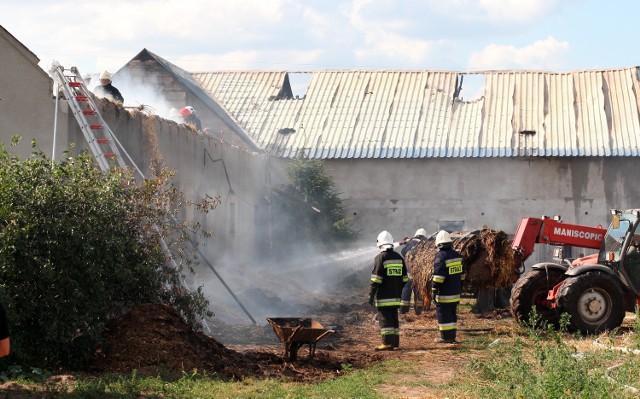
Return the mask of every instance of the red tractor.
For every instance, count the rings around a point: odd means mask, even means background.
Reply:
[[[597,254],[567,262],[544,262],[533,265],[530,271],[523,273],[512,288],[511,299],[511,312],[517,321],[528,322],[533,310],[545,321],[557,326],[562,312],[570,314],[569,329],[587,334],[597,333],[617,327],[622,323],[626,311],[633,311],[640,298],[640,209],[622,211],[612,210],[613,219],[609,228],[565,224],[558,218],[522,219],[513,242],[517,262],[522,263],[530,256],[536,243],[546,243],[554,245],[567,245],[600,250]]]

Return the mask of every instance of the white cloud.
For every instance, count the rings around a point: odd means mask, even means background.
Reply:
[[[491,44],[479,52],[472,53],[469,62],[469,68],[474,69],[506,69],[515,68],[538,69],[555,69],[563,67],[565,59],[570,47],[568,42],[560,42],[552,36],[543,40],[539,40],[527,46],[520,48],[508,45]]]
[[[355,54],[358,61],[366,63],[382,59],[386,64],[403,65],[407,68],[426,68],[430,58],[440,51],[447,47],[448,43],[446,40],[432,41],[426,40],[422,40],[387,32],[382,30],[368,32],[365,36],[365,45],[355,48]]]
[[[548,17],[559,10],[562,4],[562,0],[429,0],[432,11],[443,14],[450,18],[465,21],[485,21],[488,23],[502,23],[510,25],[526,24],[526,25],[535,23],[540,20]]]
[[[255,69],[266,70],[303,70],[316,69],[314,66],[320,62],[322,50],[294,51],[274,51],[272,50],[267,53],[257,50],[238,50],[219,55],[215,55],[203,53],[185,55],[169,61],[188,71],[193,72],[199,72],[219,70],[251,70]],[[270,60],[265,62],[265,58]]]
[[[354,41],[353,54],[359,63],[370,64],[383,64],[389,66],[405,68],[425,68],[432,56],[450,44],[448,40],[431,40],[427,38],[412,37],[404,32],[412,26],[412,19],[415,15],[402,18],[384,14],[380,15],[380,10],[374,13],[375,17],[369,16],[367,6],[380,6],[382,2],[385,7],[398,7],[392,2],[385,1],[376,3],[372,0],[354,0],[351,7],[344,7],[344,13],[348,20],[354,35],[361,40]]]
[[[582,57],[579,63],[586,66],[584,58],[596,56],[582,51],[578,54],[569,54],[567,43],[556,39],[569,40],[576,49],[595,32],[586,31],[587,26],[603,26],[599,36],[618,43],[621,37],[613,37],[614,28],[605,29],[600,9],[591,2],[580,0],[332,0],[316,1],[294,0],[247,0],[239,1],[217,0],[113,0],[106,5],[93,2],[1,0],[0,15],[12,15],[3,22],[3,26],[41,59],[43,68],[55,58],[64,65],[75,65],[84,73],[118,69],[144,48],[186,69],[251,69],[392,68],[404,69],[425,68],[447,69],[501,67],[522,67],[551,68],[563,66],[566,56]],[[610,5],[619,10],[620,18],[632,19],[633,13],[624,13],[624,9],[633,9],[631,0]],[[598,64],[623,55],[612,52],[597,59]]]

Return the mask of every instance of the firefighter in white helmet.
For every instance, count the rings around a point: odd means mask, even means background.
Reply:
[[[414,297],[414,310],[417,315],[422,314],[423,303],[418,291],[414,285],[411,273],[411,267],[410,262],[407,261],[407,256],[412,249],[416,248],[419,244],[427,239],[427,231],[423,228],[419,228],[415,233],[415,235],[405,243],[401,251],[401,254],[405,260],[408,274],[408,281],[403,289],[401,299],[401,306],[399,310],[399,314],[405,314],[409,312],[412,292]]]
[[[118,89],[112,85],[111,74],[106,70],[101,73],[99,77],[100,81],[100,85],[96,86],[93,91],[96,96],[108,98],[109,100],[120,103],[120,104],[124,103],[123,97]]]
[[[441,343],[456,343],[457,321],[457,305],[459,304],[462,290],[462,282],[464,279],[464,268],[462,256],[453,248],[451,236],[447,231],[442,230],[437,233],[436,237],[435,244],[439,251],[434,258],[434,266],[432,286],[432,296],[436,306],[436,314],[440,336],[436,338],[436,342]]]
[[[392,350],[399,347],[399,326],[398,311],[401,301],[402,288],[408,280],[407,270],[402,256],[394,250],[393,236],[387,231],[382,231],[377,238],[377,246],[380,250],[374,261],[374,265],[371,277],[371,282],[369,298],[369,303],[377,308],[377,317],[381,328],[382,344],[375,347],[376,351]]]

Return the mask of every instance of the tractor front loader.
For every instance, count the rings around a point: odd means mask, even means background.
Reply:
[[[640,294],[640,210],[633,209],[624,211],[612,210],[613,220],[608,228],[565,224],[558,218],[522,219],[513,243],[518,261],[523,262],[530,256],[536,243],[546,243],[554,245],[567,245],[600,250],[597,254],[567,262],[545,262],[534,265],[531,270],[522,274],[512,289],[511,300],[511,311],[516,321],[528,323],[534,310],[539,319],[534,322],[546,322],[557,326],[563,313],[569,313],[569,329],[587,334],[597,333],[617,327],[622,323],[626,311],[634,311]]]

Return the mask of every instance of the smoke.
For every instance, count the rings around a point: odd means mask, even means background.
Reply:
[[[165,96],[160,90],[159,86],[150,84],[146,84],[138,77],[132,76],[127,68],[123,68],[112,76],[112,85],[118,89],[124,98],[124,108],[138,108],[168,120],[172,120],[178,123],[182,123],[177,111],[167,100]],[[91,74],[91,84],[86,86],[92,90],[100,83],[98,78],[100,74]]]
[[[266,325],[266,317],[309,317],[324,310],[326,306],[345,304],[362,303],[367,299],[361,293],[370,283],[370,272],[378,249],[370,245],[357,247],[338,247],[328,250],[323,246],[313,242],[301,243],[283,254],[282,242],[274,242],[275,250],[262,252],[258,243],[248,240],[238,253],[228,248],[220,248],[226,240],[234,240],[236,237],[214,231],[214,235],[206,246],[207,261],[202,260],[193,275],[185,275],[188,286],[193,290],[201,287],[210,304],[209,309],[215,313],[214,322],[220,321],[231,324],[251,324],[252,317],[258,325]],[[112,84],[123,94],[125,107],[144,107],[157,116],[180,123],[177,113],[172,114],[172,107],[157,86],[144,81],[124,67],[112,76]],[[291,232],[293,239],[296,234],[296,224],[301,222],[274,210],[269,222],[255,222],[255,229],[267,229],[267,223],[273,231]],[[86,86],[92,89],[99,84],[98,74],[92,74]],[[261,232],[249,236],[259,238],[268,235]],[[229,213],[220,208],[220,215],[224,219]],[[266,252],[275,252],[277,256],[264,256]],[[241,238],[245,232],[238,230],[236,235]],[[213,267],[220,278],[211,269],[207,263]],[[261,206],[249,204],[249,208]],[[222,207],[228,206],[223,200]],[[286,236],[277,240],[287,240]]]
[[[315,313],[322,313],[323,307],[333,305],[337,306],[363,302],[367,299],[358,295],[369,283],[369,275],[378,249],[374,247],[363,247],[337,251],[333,253],[306,252],[304,256],[292,254],[284,260],[267,262],[261,261],[234,263],[233,257],[228,255],[216,262],[216,270],[258,325],[266,324],[266,317],[309,317]],[[215,320],[233,324],[246,324],[251,322],[249,317],[215,275],[206,265],[202,265],[191,282],[192,286],[202,286],[205,294],[210,303],[210,308],[215,314]]]

